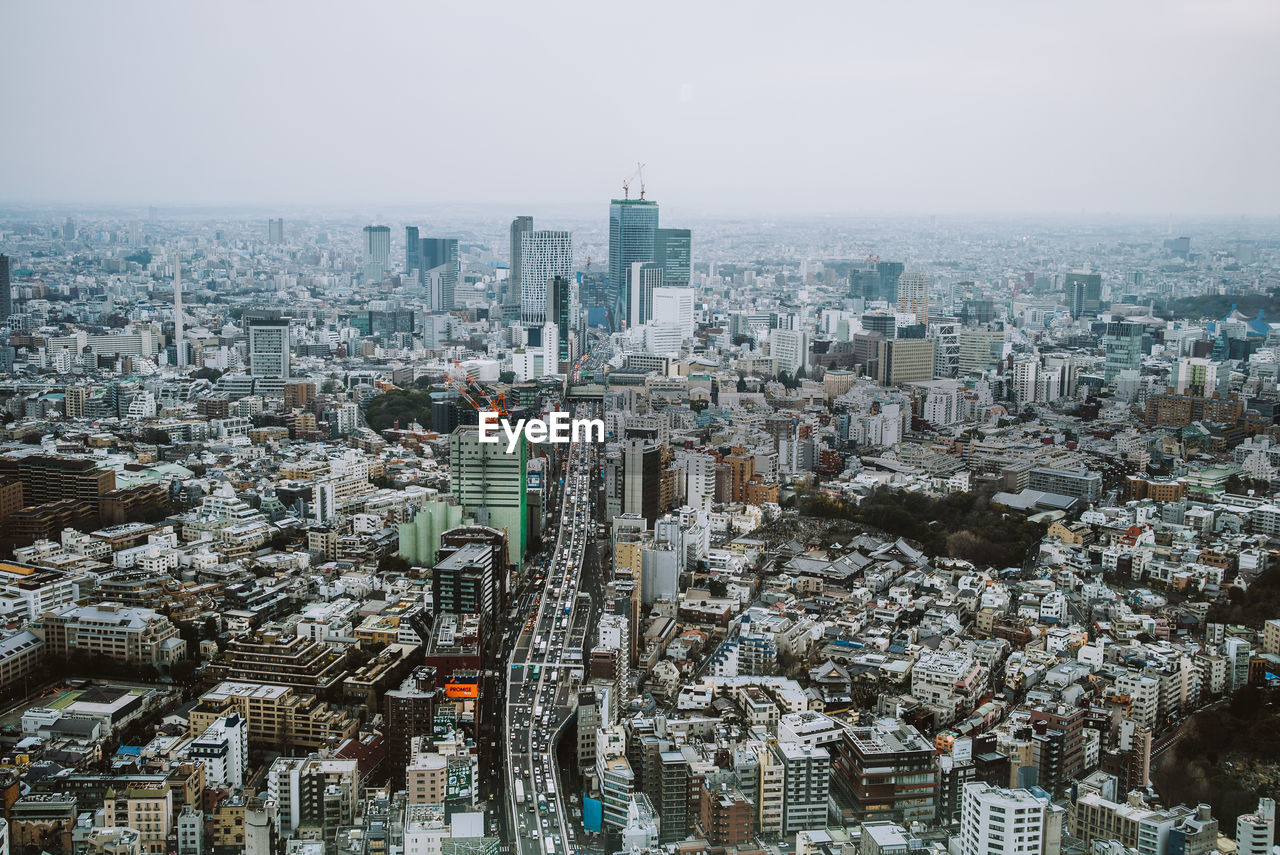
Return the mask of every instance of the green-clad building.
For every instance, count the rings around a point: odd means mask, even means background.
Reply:
[[[457,427],[450,437],[450,460],[451,492],[460,501],[465,515],[477,522],[506,532],[512,562],[523,562],[528,538],[528,514],[526,488],[528,445],[522,438],[513,453],[507,454],[505,437],[499,442],[481,444],[476,426],[466,425]]]

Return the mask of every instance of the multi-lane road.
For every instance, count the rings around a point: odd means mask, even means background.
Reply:
[[[583,671],[584,628],[593,604],[582,590],[583,553],[594,534],[592,476],[596,450],[591,443],[576,443],[568,447],[562,472],[561,504],[553,551],[524,572],[534,574],[532,588],[518,601],[516,613],[519,625],[506,669],[504,716],[507,806],[517,855],[558,855],[576,850],[555,755],[555,742],[576,708],[576,694]]]

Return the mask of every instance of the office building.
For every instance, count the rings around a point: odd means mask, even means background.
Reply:
[[[694,292],[692,288],[684,287],[670,287],[665,268],[663,278],[663,286],[654,290],[652,297],[653,301],[652,318],[654,323],[677,328],[682,338],[687,339],[693,336],[695,326],[694,315]]]
[[[363,253],[366,264],[376,265],[379,270],[384,271],[390,268],[390,251],[391,247],[390,230],[389,226],[370,225],[363,228]]]
[[[854,727],[844,731],[839,742],[834,743],[833,772],[835,783],[846,789],[860,821],[890,820],[906,824],[914,821],[933,822],[937,797],[937,756],[933,744],[911,726],[891,718],[883,718],[866,727]]]
[[[548,284],[548,323],[555,326],[557,358],[560,363],[558,370],[562,372],[568,369],[567,363],[571,362],[577,354],[575,347],[577,332],[576,317],[578,313],[574,296],[573,279],[569,277],[557,276],[552,278]],[[548,345],[544,341],[544,351]]]
[[[485,624],[485,638],[496,638],[496,616],[502,610],[504,594],[503,583],[507,569],[507,547],[504,533],[496,529],[478,525],[461,527],[445,533],[432,574],[433,613],[480,614]]]
[[[506,532],[512,561],[523,560],[526,546],[528,509],[526,487],[528,446],[522,439],[513,453],[508,454],[504,442],[480,443],[477,426],[458,426],[450,436],[450,461],[451,490],[458,498],[465,514],[479,523]]]
[[[876,381],[883,386],[894,386],[933,380],[935,342],[931,339],[896,339],[894,340],[882,340],[877,343]]]
[[[418,227],[406,227],[406,272],[427,289],[427,310],[431,312],[447,312],[453,310],[455,303],[455,292],[461,278],[457,238],[424,238],[420,236]]]
[[[281,317],[276,310],[248,312],[244,317],[249,356],[249,372],[253,377],[289,379],[291,370],[291,338],[288,318]]]
[[[774,357],[777,370],[780,374],[783,370],[794,377],[802,368],[807,370],[809,344],[808,333],[796,330],[777,329],[771,331],[769,337],[770,355]]]
[[[1038,467],[1030,470],[1028,485],[1030,489],[1076,498],[1086,503],[1095,503],[1101,498],[1102,478],[1099,473],[1082,469],[1078,470],[1066,470],[1043,467]]]
[[[523,234],[533,230],[533,216],[518,216],[512,222],[510,228],[509,268],[506,295],[504,302],[504,315],[509,315],[513,307],[518,318],[522,299],[521,282],[521,243]]]
[[[96,507],[100,498],[116,489],[116,474],[114,470],[100,467],[92,460],[83,458],[60,457],[51,455],[31,455],[19,458],[0,457],[0,478],[16,477],[22,484],[22,500],[27,507],[68,499],[92,504]]]
[[[656,201],[641,199],[613,199],[610,205],[609,262],[609,285],[613,298],[614,325],[629,318],[628,282],[632,265],[636,263],[646,264],[655,262],[655,245],[659,219],[659,207]],[[638,321],[632,320],[629,326],[635,326]]]
[[[275,218],[268,221],[269,231],[268,239],[270,244],[280,244],[284,243],[283,218]]]
[[[622,459],[623,465],[623,490],[622,513],[635,514],[644,518],[647,527],[651,527],[660,515],[660,495],[662,468],[660,448],[641,439],[629,439],[624,443]]]
[[[662,266],[664,287],[688,288],[691,276],[691,232],[687,229],[674,229],[658,228],[655,233],[654,261]]]
[[[521,321],[528,325],[540,325],[555,317],[549,311],[553,280],[559,277],[566,283],[572,281],[572,234],[567,231],[530,231],[520,233],[520,285]]]
[[[897,289],[897,309],[899,313],[911,313],[915,315],[916,323],[928,325],[929,317],[931,280],[927,275],[919,273],[899,275]]]
[[[1101,307],[1102,282],[1100,274],[1072,272],[1066,275],[1064,287],[1072,318],[1077,319],[1083,317],[1097,317]]]
[[[1006,346],[1006,332],[1002,329],[978,328],[980,329],[963,329],[959,333],[956,377],[961,378],[973,375],[980,375],[996,368],[1005,355]]]
[[[433,734],[435,706],[443,700],[443,693],[438,689],[436,668],[421,665],[407,677],[398,688],[386,691],[383,700],[383,711],[386,723],[384,730],[387,746],[387,757],[392,783],[399,784],[405,781],[405,770],[412,759],[412,744],[415,737],[428,737]]]
[[[1104,381],[1109,386],[1113,386],[1122,371],[1136,371],[1140,370],[1143,353],[1143,328],[1141,324],[1126,322],[1112,322],[1107,324],[1104,340],[1105,359],[1104,364]]]
[[[626,301],[625,323],[628,328],[633,328],[648,322],[652,319],[654,292],[664,286],[662,265],[650,262],[634,262],[627,268],[624,286]]]

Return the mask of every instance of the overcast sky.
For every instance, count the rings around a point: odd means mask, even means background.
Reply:
[[[1010,213],[1277,214],[1280,202],[1280,2],[1265,0],[1190,2],[734,2],[554,3],[404,2],[24,2],[0,0],[0,202],[398,205],[489,204],[512,206],[603,204],[642,160],[649,197],[691,213]]]

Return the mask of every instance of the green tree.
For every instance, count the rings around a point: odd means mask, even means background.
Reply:
[[[745,378],[743,374],[739,373],[737,380],[736,389],[738,393],[745,393],[748,387]]]
[[[515,382],[516,378],[515,372],[510,370],[505,370],[500,372],[499,377],[499,382],[505,384],[511,384]]]

